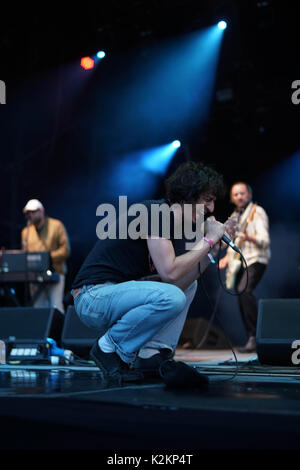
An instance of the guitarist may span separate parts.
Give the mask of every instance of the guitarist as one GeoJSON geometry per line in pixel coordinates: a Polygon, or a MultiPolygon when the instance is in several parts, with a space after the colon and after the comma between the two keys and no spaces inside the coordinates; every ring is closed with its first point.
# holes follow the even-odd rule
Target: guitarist
{"type": "MultiPolygon", "coordinates": [[[[235,204],[235,209],[232,216],[238,216],[238,228],[234,242],[238,246],[246,260],[248,267],[248,285],[246,291],[238,297],[239,308],[243,319],[248,336],[248,340],[245,346],[238,348],[238,352],[247,353],[256,352],[256,327],[258,311],[256,299],[253,292],[263,276],[271,255],[268,217],[264,209],[258,205],[252,202],[252,191],[250,186],[244,182],[237,182],[231,187],[230,194],[231,203],[235,204]]],[[[226,284],[228,288],[235,288],[236,292],[241,292],[245,286],[246,280],[246,272],[243,264],[241,263],[239,255],[229,248],[225,256],[220,260],[219,266],[221,270],[227,268],[226,277],[226,284]]]]}

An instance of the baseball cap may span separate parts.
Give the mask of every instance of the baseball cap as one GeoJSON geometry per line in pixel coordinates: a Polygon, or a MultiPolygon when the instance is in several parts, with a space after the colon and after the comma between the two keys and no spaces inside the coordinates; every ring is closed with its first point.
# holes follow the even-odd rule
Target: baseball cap
{"type": "Polygon", "coordinates": [[[42,203],[38,200],[36,199],[32,199],[28,201],[23,210],[24,213],[28,211],[35,211],[40,209],[44,209],[44,207],[42,203]]]}

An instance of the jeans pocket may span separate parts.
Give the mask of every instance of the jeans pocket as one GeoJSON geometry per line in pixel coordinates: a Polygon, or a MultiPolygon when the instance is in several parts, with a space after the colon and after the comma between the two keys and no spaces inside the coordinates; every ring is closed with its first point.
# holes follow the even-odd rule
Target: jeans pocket
{"type": "Polygon", "coordinates": [[[94,297],[92,297],[86,292],[77,297],[74,302],[75,311],[80,319],[84,324],[90,328],[95,328],[98,330],[105,330],[105,332],[108,327],[107,322],[101,308],[101,302],[97,301],[94,297]]]}

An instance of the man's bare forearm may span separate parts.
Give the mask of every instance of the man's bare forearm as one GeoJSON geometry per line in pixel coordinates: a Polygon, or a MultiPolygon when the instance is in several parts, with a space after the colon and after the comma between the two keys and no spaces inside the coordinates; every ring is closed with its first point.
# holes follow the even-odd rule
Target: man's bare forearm
{"type": "Polygon", "coordinates": [[[191,271],[174,283],[174,285],[175,285],[184,291],[185,290],[196,280],[200,277],[200,272],[202,273],[201,274],[206,270],[210,263],[208,256],[205,256],[198,265],[192,268],[191,271]]]}
{"type": "MultiPolygon", "coordinates": [[[[206,269],[210,263],[210,261],[208,257],[204,257],[202,261],[187,274],[180,279],[175,283],[173,284],[175,285],[184,291],[185,290],[196,280],[200,277],[200,271],[198,270],[201,270],[201,275],[206,269]]],[[[151,275],[140,278],[139,281],[149,281],[164,282],[158,274],[153,274],[155,275],[151,275]]]]}

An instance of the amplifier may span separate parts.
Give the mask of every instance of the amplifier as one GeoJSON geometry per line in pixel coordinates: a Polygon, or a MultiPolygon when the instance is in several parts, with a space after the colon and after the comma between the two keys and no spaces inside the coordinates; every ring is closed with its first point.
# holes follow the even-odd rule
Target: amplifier
{"type": "Polygon", "coordinates": [[[256,346],[258,358],[260,363],[278,366],[296,366],[300,362],[295,362],[294,358],[297,359],[297,341],[300,346],[300,299],[260,299],[259,304],[256,338],[256,346]]]}

